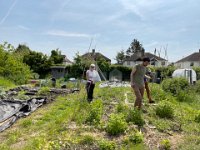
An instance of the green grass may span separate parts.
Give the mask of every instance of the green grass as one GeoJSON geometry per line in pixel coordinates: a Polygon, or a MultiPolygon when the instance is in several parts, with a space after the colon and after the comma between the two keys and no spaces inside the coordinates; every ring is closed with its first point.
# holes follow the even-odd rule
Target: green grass
{"type": "Polygon", "coordinates": [[[127,128],[120,134],[115,136],[106,133],[106,127],[109,121],[110,115],[113,114],[119,115],[121,112],[126,114],[126,110],[134,106],[125,104],[125,98],[124,93],[129,92],[128,96],[129,102],[134,102],[134,95],[132,92],[131,88],[126,87],[114,88],[101,88],[95,87],[94,96],[94,102],[88,103],[86,99],[86,94],[84,85],[81,85],[81,91],[78,93],[71,94],[64,96],[57,97],[56,100],[49,104],[44,105],[29,116],[28,117],[19,119],[13,126],[3,132],[0,133],[0,141],[1,139],[0,148],[1,150],[18,149],[23,150],[48,149],[84,149],[88,148],[93,149],[115,149],[124,150],[129,149],[148,150],[148,146],[145,141],[148,136],[150,141],[155,141],[153,148],[157,150],[157,144],[161,143],[165,139],[169,139],[170,146],[175,149],[181,149],[186,150],[192,148],[200,149],[200,123],[195,122],[195,116],[200,108],[199,96],[196,92],[193,101],[185,101],[181,102],[170,94],[163,91],[160,87],[160,85],[155,84],[151,84],[150,87],[152,91],[152,96],[158,104],[161,101],[168,101],[172,104],[174,112],[173,118],[160,118],[156,113],[156,106],[147,104],[143,106],[147,112],[143,113],[145,124],[141,127],[136,126],[133,122],[127,122],[127,128]],[[137,131],[141,129],[142,135],[141,143],[130,142],[140,137],[134,136],[133,131],[137,131]],[[155,128],[149,129],[150,125],[157,127],[155,128]],[[182,138],[177,140],[176,136],[182,138]],[[89,117],[90,121],[88,124],[88,118],[89,117]],[[171,141],[174,136],[175,139],[171,141]]]}

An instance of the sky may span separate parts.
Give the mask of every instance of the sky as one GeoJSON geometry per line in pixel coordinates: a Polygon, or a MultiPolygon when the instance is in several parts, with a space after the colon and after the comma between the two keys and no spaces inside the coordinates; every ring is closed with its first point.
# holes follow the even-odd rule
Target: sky
{"type": "Polygon", "coordinates": [[[130,45],[133,39],[137,39],[143,46],[146,52],[154,53],[156,47],[157,56],[159,51],[161,57],[167,59],[171,62],[175,62],[195,52],[198,52],[200,48],[200,0],[97,0],[14,0],[0,0],[0,42],[1,44],[6,41],[11,44],[16,48],[19,44],[25,44],[32,50],[39,51],[50,56],[51,50],[59,48],[60,51],[72,61],[78,51],[80,55],[93,50],[94,49],[112,60],[112,63],[115,63],[115,58],[118,52],[122,50],[126,51],[130,45]]]}

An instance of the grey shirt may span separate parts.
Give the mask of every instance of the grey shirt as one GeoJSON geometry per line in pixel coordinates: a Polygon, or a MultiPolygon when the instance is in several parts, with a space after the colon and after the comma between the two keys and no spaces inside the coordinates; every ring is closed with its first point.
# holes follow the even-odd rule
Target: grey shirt
{"type": "Polygon", "coordinates": [[[144,85],[144,78],[147,71],[147,68],[141,64],[139,64],[135,66],[135,70],[136,70],[134,74],[131,74],[131,80],[132,84],[135,84],[139,87],[143,87],[144,85]]]}

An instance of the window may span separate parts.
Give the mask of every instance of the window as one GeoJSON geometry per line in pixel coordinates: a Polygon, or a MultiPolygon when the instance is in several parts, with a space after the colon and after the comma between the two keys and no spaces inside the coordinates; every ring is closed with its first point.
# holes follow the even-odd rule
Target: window
{"type": "Polygon", "coordinates": [[[161,62],[161,65],[164,66],[165,65],[165,61],[161,62]]]}
{"type": "Polygon", "coordinates": [[[194,66],[194,62],[192,62],[191,61],[190,66],[194,66]]]}

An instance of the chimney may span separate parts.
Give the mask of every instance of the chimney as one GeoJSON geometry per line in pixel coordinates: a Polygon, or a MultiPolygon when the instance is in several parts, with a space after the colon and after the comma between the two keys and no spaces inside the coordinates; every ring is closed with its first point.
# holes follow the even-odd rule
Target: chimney
{"type": "Polygon", "coordinates": [[[92,49],[92,54],[94,54],[95,53],[95,49],[92,49]]]}

